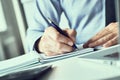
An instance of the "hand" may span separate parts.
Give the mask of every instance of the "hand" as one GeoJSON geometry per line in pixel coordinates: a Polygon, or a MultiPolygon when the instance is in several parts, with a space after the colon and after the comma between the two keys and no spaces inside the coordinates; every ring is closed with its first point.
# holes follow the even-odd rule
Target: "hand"
{"type": "Polygon", "coordinates": [[[115,23],[111,23],[106,27],[98,33],[93,37],[86,43],[82,46],[85,48],[90,47],[102,46],[105,47],[109,47],[114,45],[117,44],[118,39],[117,41],[118,37],[118,24],[116,21],[115,23]]]}
{"type": "Polygon", "coordinates": [[[74,30],[68,29],[64,30],[64,33],[65,31],[67,35],[68,33],[69,38],[64,36],[65,35],[60,34],[56,29],[52,27],[48,27],[45,31],[38,44],[38,47],[39,51],[44,53],[48,56],[56,55],[66,53],[64,52],[69,52],[73,51],[73,49],[72,45],[74,44],[75,40],[76,32],[74,30]]]}

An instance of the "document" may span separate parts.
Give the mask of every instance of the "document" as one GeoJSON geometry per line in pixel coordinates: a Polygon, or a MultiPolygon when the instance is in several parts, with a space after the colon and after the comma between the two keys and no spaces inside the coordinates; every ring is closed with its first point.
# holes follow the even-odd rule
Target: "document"
{"type": "Polygon", "coordinates": [[[42,64],[51,62],[67,58],[76,56],[80,55],[93,51],[93,48],[88,48],[84,49],[78,49],[74,51],[69,53],[65,53],[60,55],[52,56],[49,57],[44,54],[45,53],[38,54],[37,52],[33,51],[31,52],[17,57],[6,60],[0,62],[0,76],[4,75],[5,74],[11,73],[17,71],[21,71],[28,68],[28,69],[33,66],[41,65],[42,64]]]}
{"type": "Polygon", "coordinates": [[[31,64],[32,65],[39,62],[38,58],[39,56],[39,54],[32,52],[31,53],[22,55],[17,57],[2,61],[0,61],[0,77],[1,75],[1,74],[5,74],[13,72],[17,70],[21,71],[22,70],[27,67],[29,68],[31,64]]]}
{"type": "Polygon", "coordinates": [[[41,63],[45,63],[54,61],[63,59],[76,56],[84,54],[90,52],[94,51],[94,49],[92,48],[86,48],[84,49],[76,49],[75,51],[68,53],[66,53],[54,56],[46,56],[44,53],[40,54],[40,55],[41,61],[40,59],[41,63]]]}

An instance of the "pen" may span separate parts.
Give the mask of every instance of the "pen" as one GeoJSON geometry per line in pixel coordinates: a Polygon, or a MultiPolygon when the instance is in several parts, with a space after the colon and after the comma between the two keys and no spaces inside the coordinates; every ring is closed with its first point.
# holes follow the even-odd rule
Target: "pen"
{"type": "MultiPolygon", "coordinates": [[[[69,37],[66,33],[65,34],[59,26],[58,28],[58,26],[54,21],[49,18],[47,19],[49,23],[52,27],[53,27],[61,34],[67,37],[69,37]]],[[[72,47],[75,49],[77,49],[76,45],[74,43],[72,47]]]]}

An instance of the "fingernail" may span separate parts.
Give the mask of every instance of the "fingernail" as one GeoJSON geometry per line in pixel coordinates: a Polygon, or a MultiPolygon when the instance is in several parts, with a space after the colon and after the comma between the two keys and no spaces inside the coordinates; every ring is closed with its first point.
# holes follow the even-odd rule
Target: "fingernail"
{"type": "Polygon", "coordinates": [[[68,45],[72,46],[73,44],[74,43],[70,41],[69,43],[68,41],[68,45]]]}

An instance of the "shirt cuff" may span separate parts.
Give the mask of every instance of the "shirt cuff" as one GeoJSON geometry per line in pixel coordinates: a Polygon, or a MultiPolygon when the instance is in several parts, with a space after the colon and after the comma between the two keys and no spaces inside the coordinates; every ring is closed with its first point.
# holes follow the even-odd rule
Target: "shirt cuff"
{"type": "Polygon", "coordinates": [[[39,51],[38,44],[39,46],[39,42],[41,38],[41,37],[35,42],[34,47],[34,51],[35,49],[38,53],[42,53],[39,51]]]}

